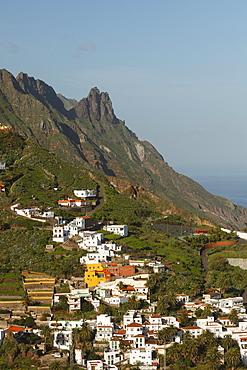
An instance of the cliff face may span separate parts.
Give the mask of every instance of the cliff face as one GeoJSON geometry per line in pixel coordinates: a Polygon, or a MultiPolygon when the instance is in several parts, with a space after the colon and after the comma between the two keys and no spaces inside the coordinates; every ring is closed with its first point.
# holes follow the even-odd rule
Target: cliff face
{"type": "Polygon", "coordinates": [[[111,101],[109,97],[108,93],[104,92],[100,93],[96,86],[90,90],[88,97],[81,99],[79,103],[75,107],[72,111],[74,111],[76,115],[79,119],[92,121],[102,121],[102,122],[106,121],[115,124],[122,122],[115,116],[111,101]]]}
{"type": "Polygon", "coordinates": [[[233,205],[229,200],[211,195],[197,183],[183,175],[177,173],[165,162],[163,158],[149,142],[139,140],[133,132],[127,128],[124,122],[116,117],[108,94],[100,91],[96,88],[91,89],[88,96],[77,103],[73,103],[74,107],[68,111],[64,107],[62,100],[58,97],[52,87],[23,73],[19,74],[16,78],[6,70],[0,70],[0,123],[9,125],[22,134],[35,140],[42,146],[64,159],[89,169],[96,169],[109,176],[130,181],[137,187],[131,189],[137,192],[143,188],[160,197],[165,201],[171,202],[198,215],[205,217],[225,226],[236,228],[242,228],[246,226],[247,212],[245,208],[233,205]]]}

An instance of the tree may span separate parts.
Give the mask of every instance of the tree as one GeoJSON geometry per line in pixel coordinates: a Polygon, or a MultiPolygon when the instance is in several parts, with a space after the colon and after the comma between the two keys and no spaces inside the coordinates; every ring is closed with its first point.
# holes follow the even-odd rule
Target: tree
{"type": "Polygon", "coordinates": [[[233,370],[237,368],[241,363],[241,356],[239,346],[235,346],[230,348],[229,348],[227,352],[226,351],[225,356],[224,358],[227,365],[229,367],[233,370]]]}
{"type": "Polygon", "coordinates": [[[225,335],[223,339],[222,337],[221,343],[222,347],[227,351],[232,347],[237,346],[237,341],[233,339],[231,335],[226,335],[226,337],[225,335]]]}
{"type": "Polygon", "coordinates": [[[121,291],[125,286],[125,285],[121,280],[117,285],[117,286],[121,291]]]}
{"type": "Polygon", "coordinates": [[[28,311],[28,306],[32,303],[30,298],[27,293],[26,291],[23,297],[21,303],[22,301],[22,305],[25,309],[25,313],[26,312],[28,311]]]}
{"type": "Polygon", "coordinates": [[[215,256],[210,262],[209,268],[213,270],[221,271],[224,272],[229,269],[230,266],[226,258],[219,256],[215,256]]]}
{"type": "Polygon", "coordinates": [[[174,327],[171,326],[171,327],[164,328],[158,331],[158,339],[160,344],[163,344],[171,342],[174,335],[177,333],[178,329],[174,327]]]}
{"type": "Polygon", "coordinates": [[[40,335],[44,337],[45,344],[44,348],[44,352],[46,353],[48,345],[48,343],[50,344],[52,336],[51,334],[51,330],[48,325],[42,325],[40,328],[40,335]]]}
{"type": "Polygon", "coordinates": [[[83,298],[81,302],[81,310],[82,312],[86,312],[93,311],[94,310],[94,306],[92,305],[93,304],[83,298]]]}
{"type": "Polygon", "coordinates": [[[65,296],[60,296],[59,299],[59,309],[63,311],[66,311],[67,313],[68,309],[68,298],[65,296]]]}
{"type": "Polygon", "coordinates": [[[3,343],[1,347],[0,352],[4,354],[4,357],[8,359],[8,361],[13,362],[14,360],[17,356],[19,352],[18,347],[18,345],[12,333],[10,332],[8,332],[3,341],[3,343]]]}
{"type": "Polygon", "coordinates": [[[63,370],[64,368],[62,365],[60,361],[56,360],[52,362],[49,366],[49,370],[63,370]]]}
{"type": "Polygon", "coordinates": [[[215,283],[215,286],[220,289],[221,294],[226,294],[224,293],[232,288],[232,281],[230,276],[225,274],[220,274],[217,279],[215,283]]]}
{"type": "Polygon", "coordinates": [[[238,313],[236,309],[232,309],[230,314],[229,317],[230,321],[234,324],[236,324],[238,320],[238,313]]]}
{"type": "Polygon", "coordinates": [[[222,364],[222,356],[218,350],[218,347],[214,346],[210,346],[207,350],[205,358],[206,362],[206,366],[208,370],[219,370],[222,364]]]}

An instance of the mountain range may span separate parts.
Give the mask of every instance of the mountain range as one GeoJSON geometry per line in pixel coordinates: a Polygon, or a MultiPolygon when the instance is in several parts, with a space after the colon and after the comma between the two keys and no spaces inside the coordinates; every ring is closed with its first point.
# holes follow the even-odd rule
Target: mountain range
{"type": "MultiPolygon", "coordinates": [[[[126,125],[124,121],[116,117],[110,97],[107,92],[101,92],[95,87],[91,89],[87,97],[82,99],[78,102],[73,99],[66,99],[62,94],[57,94],[51,86],[22,72],[16,77],[3,68],[0,72],[0,125],[7,125],[25,137],[31,139],[60,158],[75,165],[99,174],[104,174],[115,189],[133,198],[137,197],[141,189],[145,189],[160,198],[203,218],[224,226],[235,229],[241,229],[247,226],[247,209],[241,206],[233,204],[230,200],[210,194],[200,185],[191,179],[173,170],[165,161],[160,153],[147,141],[140,140],[126,125]]],[[[172,212],[168,205],[167,213],[172,212]]]]}

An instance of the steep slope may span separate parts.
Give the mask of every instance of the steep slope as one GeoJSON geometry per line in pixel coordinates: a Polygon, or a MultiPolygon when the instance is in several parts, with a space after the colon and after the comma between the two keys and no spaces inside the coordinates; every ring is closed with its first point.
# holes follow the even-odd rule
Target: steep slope
{"type": "Polygon", "coordinates": [[[0,71],[0,122],[14,128],[24,135],[36,140],[42,146],[64,159],[89,169],[94,168],[107,175],[132,181],[164,199],[172,202],[183,208],[221,224],[235,228],[246,227],[247,211],[244,207],[234,205],[231,201],[210,194],[198,184],[185,176],[177,173],[165,162],[163,158],[149,142],[139,140],[134,133],[127,128],[124,121],[117,118],[114,112],[108,93],[102,93],[96,88],[91,89],[87,98],[83,98],[75,107],[67,112],[62,102],[50,86],[23,73],[19,74],[16,78],[4,69],[0,71]]]}

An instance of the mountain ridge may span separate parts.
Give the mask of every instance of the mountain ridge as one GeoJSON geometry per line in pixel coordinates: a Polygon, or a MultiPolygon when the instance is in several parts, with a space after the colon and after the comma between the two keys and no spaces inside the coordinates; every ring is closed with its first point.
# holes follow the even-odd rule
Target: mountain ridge
{"type": "Polygon", "coordinates": [[[34,140],[42,146],[65,160],[88,169],[93,169],[108,176],[128,180],[147,189],[160,197],[202,217],[206,217],[219,224],[238,229],[246,226],[247,210],[243,207],[234,205],[231,201],[210,194],[199,184],[187,177],[174,171],[164,160],[161,154],[147,141],[142,141],[126,126],[125,122],[116,117],[111,100],[108,93],[99,91],[96,87],[91,89],[87,97],[82,99],[69,111],[65,109],[62,101],[57,95],[52,87],[21,72],[16,78],[6,70],[0,70],[0,123],[6,124],[15,129],[21,134],[34,140]]]}

